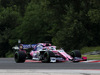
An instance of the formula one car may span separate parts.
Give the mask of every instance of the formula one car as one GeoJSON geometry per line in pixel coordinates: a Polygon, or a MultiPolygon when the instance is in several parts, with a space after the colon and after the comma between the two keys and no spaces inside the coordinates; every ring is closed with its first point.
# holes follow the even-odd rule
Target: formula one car
{"type": "Polygon", "coordinates": [[[16,63],[24,63],[26,59],[29,59],[44,62],[42,63],[57,62],[61,62],[70,61],[74,62],[85,61],[87,60],[87,57],[82,57],[80,52],[81,51],[77,50],[72,51],[70,55],[66,53],[63,49],[56,49],[56,46],[52,46],[50,43],[39,43],[37,44],[30,44],[32,45],[28,44],[20,44],[19,46],[19,50],[15,52],[15,57],[14,58],[16,63]]]}

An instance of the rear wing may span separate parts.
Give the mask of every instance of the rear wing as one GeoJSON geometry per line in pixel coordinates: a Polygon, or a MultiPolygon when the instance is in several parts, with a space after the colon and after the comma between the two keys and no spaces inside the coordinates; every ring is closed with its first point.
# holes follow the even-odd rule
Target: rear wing
{"type": "Polygon", "coordinates": [[[20,44],[24,47],[22,48],[25,49],[33,48],[38,44],[20,44]]]}
{"type": "Polygon", "coordinates": [[[20,44],[19,46],[15,45],[17,46],[12,47],[12,49],[17,50],[19,50],[21,45],[23,48],[24,49],[34,48],[37,44],[20,44]]]}

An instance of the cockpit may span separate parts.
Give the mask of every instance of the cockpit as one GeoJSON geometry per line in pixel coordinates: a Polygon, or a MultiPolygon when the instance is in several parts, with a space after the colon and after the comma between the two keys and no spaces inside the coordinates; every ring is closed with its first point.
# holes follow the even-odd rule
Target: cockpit
{"type": "Polygon", "coordinates": [[[47,47],[43,47],[43,50],[56,50],[56,47],[54,46],[49,46],[47,47]]]}

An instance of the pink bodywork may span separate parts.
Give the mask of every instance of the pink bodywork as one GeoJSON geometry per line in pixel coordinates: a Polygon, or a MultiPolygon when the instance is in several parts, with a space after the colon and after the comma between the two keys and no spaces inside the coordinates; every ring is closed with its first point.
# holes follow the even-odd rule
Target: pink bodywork
{"type": "Polygon", "coordinates": [[[31,51],[30,54],[33,58],[33,54],[35,54],[39,52],[40,51],[31,51]]]}
{"type": "Polygon", "coordinates": [[[33,56],[34,51],[32,51],[31,50],[30,55],[33,56]]]}
{"type": "MultiPolygon", "coordinates": [[[[74,58],[72,58],[72,57],[63,50],[62,49],[56,50],[56,46],[47,46],[42,48],[45,49],[46,48],[56,54],[61,56],[65,58],[66,60],[63,61],[68,61],[74,58]],[[55,50],[51,50],[51,47],[55,48],[53,49],[55,50]]],[[[35,54],[40,51],[31,51],[30,54],[33,58],[33,54],[35,54]]],[[[42,44],[42,43],[41,42],[41,44],[42,44]]]]}
{"type": "Polygon", "coordinates": [[[69,61],[70,58],[70,60],[73,59],[72,57],[63,50],[62,49],[56,50],[54,50],[49,49],[50,47],[52,47],[56,49],[56,46],[48,46],[48,49],[52,51],[54,53],[59,54],[65,58],[67,59],[64,61],[69,61]]]}
{"type": "MultiPolygon", "coordinates": [[[[51,51],[56,55],[57,55],[61,56],[65,58],[65,60],[60,60],[63,61],[68,61],[73,59],[73,57],[72,57],[68,54],[62,49],[56,50],[56,46],[45,46],[45,44],[43,43],[39,43],[41,44],[46,47],[43,47],[42,51],[43,49],[47,48],[46,49],[51,51]],[[54,48],[54,49],[53,50],[53,48],[54,48]]],[[[39,51],[31,51],[30,54],[33,58],[34,54],[36,54],[40,52],[41,50],[37,50],[39,51]]],[[[86,61],[87,59],[87,57],[81,57],[83,58],[79,60],[81,61],[86,61]]]]}
{"type": "Polygon", "coordinates": [[[63,50],[56,50],[51,52],[57,53],[64,57],[65,58],[67,59],[64,61],[69,61],[70,58],[70,60],[73,59],[72,57],[63,50]]]}
{"type": "Polygon", "coordinates": [[[83,57],[85,56],[82,57],[83,61],[87,61],[87,57],[83,57]]]}

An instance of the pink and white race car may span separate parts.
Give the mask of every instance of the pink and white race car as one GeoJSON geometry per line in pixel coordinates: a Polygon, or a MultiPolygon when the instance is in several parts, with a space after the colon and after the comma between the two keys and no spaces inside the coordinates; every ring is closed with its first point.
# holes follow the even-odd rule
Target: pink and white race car
{"type": "Polygon", "coordinates": [[[21,63],[25,62],[26,59],[36,60],[37,61],[41,61],[45,63],[52,62],[58,62],[73,61],[73,62],[86,61],[87,59],[87,57],[82,57],[80,51],[79,50],[75,50],[70,53],[70,55],[66,53],[63,49],[56,49],[56,46],[53,46],[49,43],[40,43],[36,44],[30,44],[32,45],[28,44],[20,44],[19,46],[19,50],[15,52],[15,57],[14,58],[16,62],[17,63],[21,63]]]}

